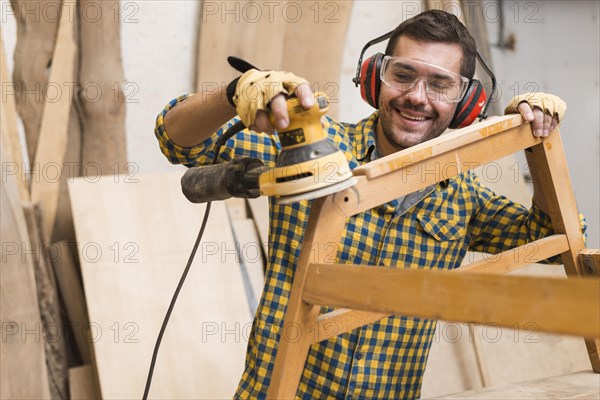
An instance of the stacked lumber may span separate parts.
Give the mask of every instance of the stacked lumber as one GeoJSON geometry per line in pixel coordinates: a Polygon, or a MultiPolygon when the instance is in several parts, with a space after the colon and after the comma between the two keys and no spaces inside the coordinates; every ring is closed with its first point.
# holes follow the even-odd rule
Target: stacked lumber
{"type": "Polygon", "coordinates": [[[93,357],[84,333],[89,324],[77,256],[73,254],[76,245],[66,182],[86,169],[88,163],[98,164],[102,173],[115,173],[104,166],[126,165],[124,157],[124,102],[119,86],[122,80],[119,38],[118,0],[93,4],[115,10],[94,21],[79,12],[78,0],[57,0],[41,1],[15,0],[10,3],[17,25],[17,44],[15,49],[13,79],[9,75],[5,55],[2,47],[2,143],[3,177],[2,196],[8,200],[2,210],[3,240],[16,239],[9,243],[18,244],[15,254],[10,246],[2,264],[2,324],[17,324],[24,338],[35,337],[36,348],[28,340],[10,341],[2,350],[2,394],[2,398],[69,398],[68,367],[79,363],[90,364],[93,357]],[[106,127],[109,120],[112,140],[100,146],[88,139],[82,153],[82,137],[102,138],[96,126],[106,127]],[[84,89],[93,84],[104,87],[101,98],[91,98],[84,89]],[[22,299],[23,314],[6,309],[4,305],[22,304],[15,299],[22,299]],[[20,140],[16,124],[19,116],[24,125],[24,140],[20,140]],[[19,370],[22,383],[10,367],[15,364],[30,366],[19,370]],[[28,307],[35,298],[38,316],[28,307]],[[25,267],[19,275],[14,272],[16,264],[25,267]],[[24,222],[24,228],[18,224],[6,225],[3,221],[24,222]],[[33,283],[25,272],[32,268],[33,283]],[[80,51],[80,35],[82,44],[88,51],[80,51]],[[95,155],[99,152],[104,156],[100,161],[95,155]],[[42,379],[39,375],[40,371],[48,375],[42,379]],[[49,14],[49,10],[55,11],[55,17],[49,14]],[[29,297],[32,289],[35,294],[34,298],[29,297]],[[113,67],[109,70],[104,67],[109,64],[113,67]],[[80,59],[83,67],[80,74],[80,59]],[[108,71],[108,75],[97,71],[108,71]]]}

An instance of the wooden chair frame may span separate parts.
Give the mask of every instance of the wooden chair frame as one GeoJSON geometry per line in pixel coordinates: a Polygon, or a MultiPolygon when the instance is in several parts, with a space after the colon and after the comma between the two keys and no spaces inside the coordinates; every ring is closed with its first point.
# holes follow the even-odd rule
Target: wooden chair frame
{"type": "Polygon", "coordinates": [[[532,135],[530,124],[524,122],[519,114],[489,119],[367,164],[353,170],[358,183],[353,187],[317,200],[313,203],[283,325],[304,333],[288,341],[281,335],[267,398],[276,399],[294,398],[309,349],[312,344],[376,321],[391,314],[395,314],[481,324],[492,323],[507,327],[535,321],[540,331],[584,336],[594,373],[600,373],[598,351],[600,347],[600,280],[595,269],[581,268],[577,261],[578,255],[585,247],[559,130],[543,140],[532,135]],[[339,243],[347,218],[399,197],[452,177],[460,173],[530,147],[526,154],[530,168],[536,168],[548,205],[555,234],[528,244],[537,246],[533,255],[522,246],[451,271],[414,270],[326,263],[328,243],[339,243]],[[593,276],[593,279],[564,279],[499,275],[560,253],[568,277],[593,276]],[[340,307],[326,315],[319,315],[320,305],[340,307]],[[445,167],[436,169],[437,173],[419,173],[432,170],[432,165],[445,167]]]}

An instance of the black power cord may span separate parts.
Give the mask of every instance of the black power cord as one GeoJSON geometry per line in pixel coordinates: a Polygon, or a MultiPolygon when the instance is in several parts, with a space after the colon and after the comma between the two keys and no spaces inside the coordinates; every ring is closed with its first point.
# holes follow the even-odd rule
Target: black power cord
{"type": "MultiPolygon", "coordinates": [[[[182,288],[187,276],[204,232],[208,219],[212,202],[208,202],[206,208],[205,213],[198,236],[190,255],[186,266],[175,291],[164,319],[155,345],[150,366],[143,396],[143,400],[147,400],[160,345],[165,331],[179,294],[182,288]]],[[[213,165],[217,163],[220,150],[227,140],[245,128],[245,125],[240,121],[231,126],[217,141],[216,144],[215,154],[212,163],[213,165]]]]}

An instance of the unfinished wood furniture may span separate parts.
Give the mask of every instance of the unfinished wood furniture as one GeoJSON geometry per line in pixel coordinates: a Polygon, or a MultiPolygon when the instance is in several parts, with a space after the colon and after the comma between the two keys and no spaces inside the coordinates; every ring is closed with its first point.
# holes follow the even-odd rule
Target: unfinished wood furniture
{"type": "Polygon", "coordinates": [[[303,332],[315,332],[290,341],[281,340],[278,347],[268,398],[286,399],[294,397],[310,346],[318,339],[324,340],[394,314],[483,324],[490,323],[507,327],[534,321],[542,332],[584,336],[594,372],[600,372],[598,353],[600,332],[600,285],[596,270],[580,268],[576,259],[584,246],[575,199],[572,190],[561,139],[558,129],[542,141],[532,135],[530,124],[524,124],[520,114],[491,119],[377,160],[353,170],[359,182],[353,187],[317,200],[313,203],[282,329],[289,325],[303,332]],[[326,263],[326,244],[339,242],[347,218],[399,197],[452,177],[486,163],[530,147],[532,152],[526,152],[530,168],[536,170],[546,197],[555,234],[531,243],[452,271],[414,270],[326,263]],[[558,254],[561,255],[568,277],[592,276],[585,279],[567,279],[497,276],[558,254]],[[320,306],[332,306],[340,309],[319,316],[320,306]],[[432,170],[431,165],[443,166],[436,174],[419,172],[432,170]],[[536,252],[527,251],[528,246],[536,246],[536,252]],[[326,329],[334,324],[337,330],[326,329]]]}

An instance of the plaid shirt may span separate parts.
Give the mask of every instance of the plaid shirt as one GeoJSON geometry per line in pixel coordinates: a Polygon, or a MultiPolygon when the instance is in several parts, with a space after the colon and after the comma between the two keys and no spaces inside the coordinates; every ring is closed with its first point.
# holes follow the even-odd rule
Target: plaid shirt
{"type": "MultiPolygon", "coordinates": [[[[339,247],[332,246],[330,260],[342,263],[365,264],[427,269],[451,269],[459,267],[468,250],[495,253],[524,244],[552,233],[549,218],[534,206],[531,210],[495,194],[483,186],[471,171],[417,193],[384,204],[349,219],[339,247]]],[[[394,316],[313,345],[310,349],[296,398],[307,399],[341,398],[382,399],[407,399],[418,398],[427,359],[436,325],[435,320],[394,316]]],[[[270,210],[269,252],[265,286],[254,321],[247,349],[245,368],[235,398],[265,398],[274,362],[274,358],[311,204],[305,201],[290,205],[276,205],[271,198],[270,210]]],[[[340,123],[328,118],[325,129],[330,139],[345,153],[352,169],[368,161],[375,145],[375,128],[378,116],[376,112],[355,124],[340,123]]],[[[193,166],[212,162],[216,138],[237,121],[230,121],[203,143],[193,147],[183,148],[170,141],[163,125],[164,114],[187,96],[183,96],[169,103],[157,119],[155,132],[162,151],[172,163],[193,166]]],[[[228,141],[219,154],[219,161],[224,162],[236,157],[256,157],[273,166],[281,148],[276,136],[244,130],[228,141]]]]}

